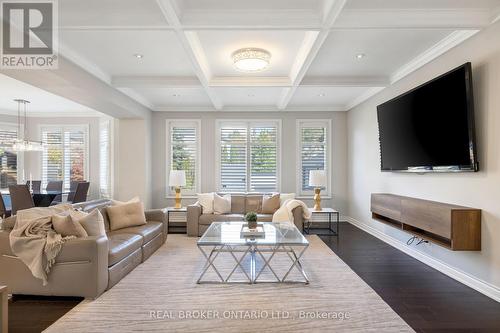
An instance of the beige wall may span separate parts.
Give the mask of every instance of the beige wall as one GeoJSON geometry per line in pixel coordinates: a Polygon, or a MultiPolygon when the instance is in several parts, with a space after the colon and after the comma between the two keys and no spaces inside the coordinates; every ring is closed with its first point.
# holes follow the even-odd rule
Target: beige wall
{"type": "Polygon", "coordinates": [[[500,295],[500,147],[500,22],[482,32],[380,93],[363,104],[348,112],[348,187],[349,215],[365,225],[375,228],[396,241],[406,242],[410,235],[379,223],[371,219],[370,208],[370,194],[376,192],[386,192],[479,208],[483,210],[482,231],[482,252],[452,252],[435,245],[427,245],[411,246],[416,250],[465,274],[485,282],[500,295]],[[380,163],[376,109],[377,105],[468,61],[472,61],[473,71],[476,118],[476,127],[481,171],[477,173],[443,174],[427,174],[423,175],[380,172],[380,163]]]}
{"type": "Polygon", "coordinates": [[[114,136],[115,145],[114,160],[114,188],[115,198],[119,200],[128,200],[135,196],[139,196],[144,203],[146,208],[151,208],[151,151],[151,119],[120,119],[115,121],[114,136]]]}
{"type": "MultiPolygon", "coordinates": [[[[216,119],[280,119],[282,123],[282,158],[281,188],[282,192],[296,192],[296,119],[332,119],[332,138],[333,144],[331,148],[333,169],[332,185],[333,200],[324,198],[324,207],[337,207],[341,212],[345,212],[347,208],[346,197],[347,176],[346,167],[346,113],[342,112],[248,112],[207,112],[203,113],[193,112],[153,112],[153,152],[152,165],[153,187],[153,207],[163,207],[172,205],[173,199],[165,199],[167,174],[166,165],[166,119],[201,119],[201,159],[202,163],[201,178],[201,191],[205,192],[214,191],[216,186],[215,175],[215,153],[216,119]]],[[[185,199],[185,203],[193,203],[195,199],[185,199]]],[[[305,200],[310,204],[312,200],[305,200]]]]}

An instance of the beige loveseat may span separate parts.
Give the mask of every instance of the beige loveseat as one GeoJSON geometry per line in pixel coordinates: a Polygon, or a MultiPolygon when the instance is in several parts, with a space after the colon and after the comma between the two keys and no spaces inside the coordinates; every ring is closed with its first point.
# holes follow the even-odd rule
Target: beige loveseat
{"type": "MultiPolygon", "coordinates": [[[[202,206],[197,203],[187,206],[187,230],[188,236],[193,236],[200,237],[206,231],[212,222],[237,221],[243,221],[245,214],[252,211],[257,213],[258,218],[258,222],[271,222],[273,214],[263,214],[261,213],[263,194],[253,194],[246,193],[242,194],[231,194],[231,212],[227,214],[204,214],[203,211],[202,206]]],[[[298,229],[302,232],[304,221],[302,207],[300,206],[293,210],[294,222],[298,229]]]]}
{"type": "Polygon", "coordinates": [[[107,237],[102,236],[98,237],[92,236],[70,240],[64,244],[49,275],[48,285],[43,286],[42,281],[33,277],[30,271],[21,260],[12,253],[9,241],[9,230],[0,230],[0,285],[7,285],[10,293],[18,294],[67,296],[80,296],[90,298],[95,298],[113,286],[142,262],[148,258],[165,242],[167,235],[167,222],[163,210],[152,210],[146,211],[147,224],[139,226],[110,231],[106,208],[111,202],[107,200],[96,200],[73,205],[85,211],[90,211],[98,207],[104,217],[107,237]]]}

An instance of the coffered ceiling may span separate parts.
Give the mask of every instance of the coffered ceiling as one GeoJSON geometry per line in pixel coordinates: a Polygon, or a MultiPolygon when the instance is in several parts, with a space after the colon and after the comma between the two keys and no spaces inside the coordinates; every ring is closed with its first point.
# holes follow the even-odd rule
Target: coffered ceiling
{"type": "Polygon", "coordinates": [[[228,0],[59,0],[60,40],[61,55],[148,108],[155,111],[226,110],[322,110],[345,111],[448,50],[494,22],[500,15],[500,0],[254,0],[250,1],[228,0]],[[234,70],[231,53],[242,47],[264,48],[273,55],[268,70],[254,74],[245,74],[234,70]]]}

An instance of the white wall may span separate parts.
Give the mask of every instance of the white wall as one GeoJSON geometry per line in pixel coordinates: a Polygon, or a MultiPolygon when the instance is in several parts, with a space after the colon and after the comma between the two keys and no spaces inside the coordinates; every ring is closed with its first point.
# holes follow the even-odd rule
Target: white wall
{"type": "MultiPolygon", "coordinates": [[[[87,178],[90,183],[89,194],[89,198],[99,198],[99,122],[101,118],[97,117],[28,117],[28,130],[30,139],[37,140],[41,140],[40,125],[70,125],[74,124],[83,125],[88,125],[89,129],[89,148],[88,173],[87,178]]],[[[41,179],[42,175],[41,156],[41,152],[24,152],[24,168],[27,179],[30,172],[34,179],[41,179]]],[[[5,123],[17,124],[17,116],[5,115],[0,114],[0,122],[5,123]]]]}
{"type": "MultiPolygon", "coordinates": [[[[153,206],[158,208],[173,205],[173,199],[165,199],[167,174],[166,163],[166,119],[201,119],[201,159],[202,163],[201,180],[201,191],[210,192],[216,190],[215,171],[215,153],[216,119],[282,119],[282,161],[281,188],[282,192],[296,192],[296,119],[332,119],[332,139],[333,143],[331,148],[333,169],[332,184],[333,200],[323,198],[324,206],[338,208],[341,212],[345,212],[347,208],[346,197],[347,192],[346,151],[346,112],[340,112],[240,112],[207,112],[203,113],[195,112],[153,112],[153,154],[152,158],[153,196],[153,206]]],[[[185,199],[184,204],[194,203],[195,199],[185,199]]],[[[310,205],[312,200],[306,200],[310,205]]]]}
{"type": "Polygon", "coordinates": [[[370,193],[384,192],[421,198],[479,208],[483,210],[482,228],[482,252],[453,252],[435,245],[413,245],[412,248],[461,272],[485,282],[500,296],[500,235],[500,52],[500,22],[478,34],[377,95],[361,105],[348,112],[348,187],[349,215],[361,223],[377,230],[397,241],[406,242],[410,235],[370,219],[370,193]],[[474,85],[477,136],[481,172],[475,173],[418,175],[414,174],[386,173],[380,172],[380,163],[376,109],[377,105],[468,61],[472,61],[474,85]]]}

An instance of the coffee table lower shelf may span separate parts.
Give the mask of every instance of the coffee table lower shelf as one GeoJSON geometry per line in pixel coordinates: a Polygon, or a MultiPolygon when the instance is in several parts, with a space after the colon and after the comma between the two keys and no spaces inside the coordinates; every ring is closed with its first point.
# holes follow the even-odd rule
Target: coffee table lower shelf
{"type": "Polygon", "coordinates": [[[198,244],[198,247],[205,257],[206,261],[199,278],[197,284],[208,283],[243,283],[247,284],[266,283],[298,283],[309,284],[309,280],[300,260],[308,246],[266,245],[254,244],[250,243],[245,245],[202,245],[198,244]],[[230,273],[224,278],[215,264],[215,259],[222,253],[229,253],[234,261],[234,266],[230,273]],[[272,266],[272,259],[279,253],[286,253],[291,262],[288,271],[280,278],[272,266]],[[239,281],[234,281],[230,279],[239,267],[243,273],[247,280],[239,281]],[[210,267],[214,270],[219,279],[207,281],[203,279],[210,267]],[[295,267],[298,270],[303,278],[303,280],[292,280],[288,278],[295,267]],[[267,267],[275,278],[271,280],[258,279],[267,267]],[[258,258],[262,259],[263,264],[261,268],[257,270],[257,262],[258,258]],[[250,264],[245,266],[242,262],[250,255],[250,264]],[[265,253],[270,254],[266,259],[265,253]],[[240,258],[235,254],[240,254],[240,258]],[[298,253],[295,247],[298,247],[298,253]]]}

